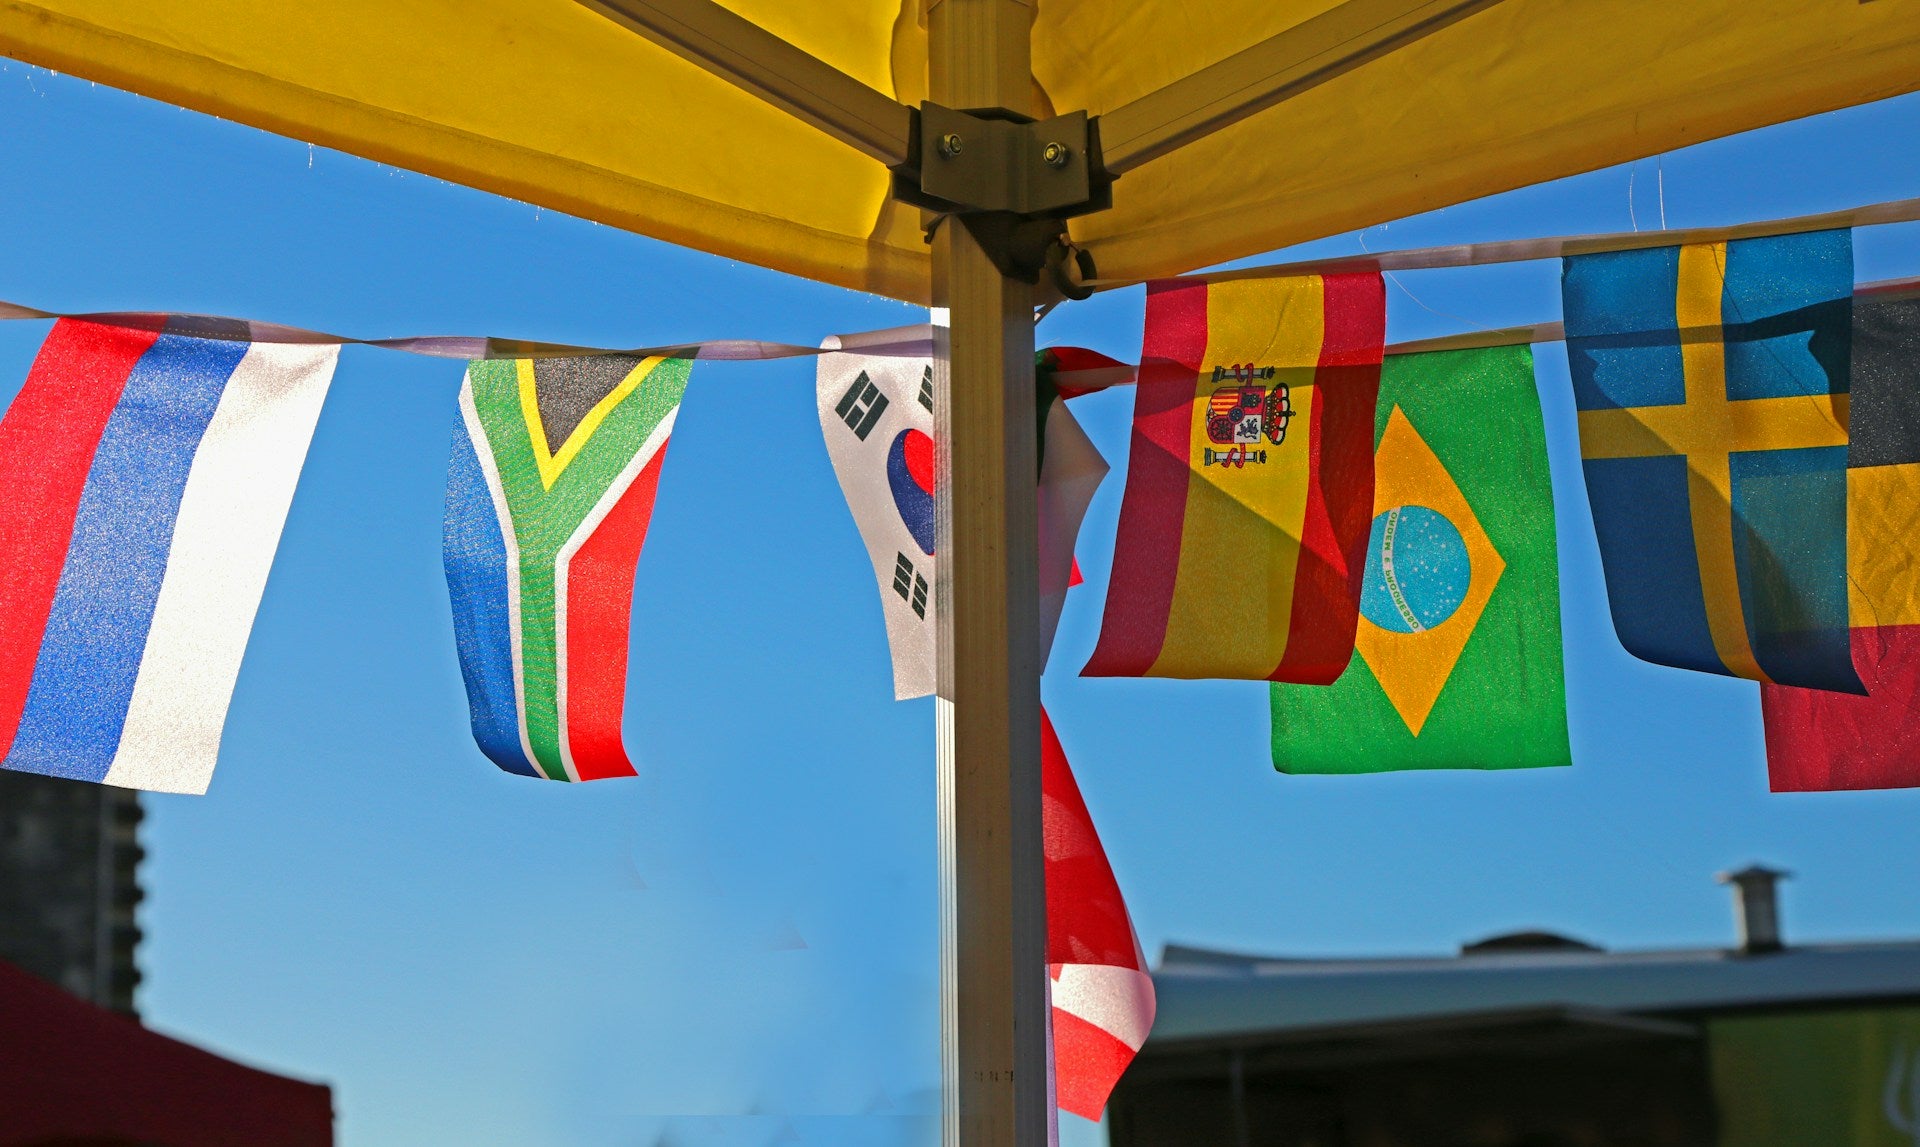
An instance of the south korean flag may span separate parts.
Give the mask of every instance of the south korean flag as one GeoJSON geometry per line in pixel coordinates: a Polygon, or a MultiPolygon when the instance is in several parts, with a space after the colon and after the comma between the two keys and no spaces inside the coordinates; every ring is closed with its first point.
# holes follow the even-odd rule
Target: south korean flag
{"type": "MultiPolygon", "coordinates": [[[[819,356],[817,378],[818,407],[825,440],[840,485],[871,558],[880,591],[893,663],[896,699],[931,695],[936,687],[934,592],[934,396],[931,358],[863,353],[832,336],[821,345],[832,352],[819,356]]],[[[882,340],[898,346],[921,338],[931,349],[930,325],[860,336],[864,346],[882,340]]]]}
{"type": "MultiPolygon", "coordinates": [[[[893,660],[897,700],[929,695],[936,689],[933,429],[934,397],[931,357],[908,356],[923,340],[930,353],[931,327],[913,327],[827,340],[818,367],[817,400],[825,439],[842,489],[870,555],[879,587],[893,660]],[[873,353],[884,344],[891,354],[873,353]]],[[[1036,495],[1038,526],[1039,656],[1044,667],[1075,571],[1074,548],[1087,507],[1109,467],[1066,406],[1063,396],[1131,380],[1132,371],[1090,351],[1054,349],[1045,352],[1036,385],[1041,401],[1038,449],[1041,459],[1036,495]]]]}

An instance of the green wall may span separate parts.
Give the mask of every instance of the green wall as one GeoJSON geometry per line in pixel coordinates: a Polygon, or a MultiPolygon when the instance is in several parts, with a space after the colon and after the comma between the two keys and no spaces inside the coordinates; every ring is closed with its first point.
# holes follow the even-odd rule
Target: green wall
{"type": "Polygon", "coordinates": [[[1713,1081],[1720,1108],[1723,1147],[1915,1147],[1920,1144],[1920,1006],[1728,1018],[1711,1021],[1709,1028],[1713,1081]]]}

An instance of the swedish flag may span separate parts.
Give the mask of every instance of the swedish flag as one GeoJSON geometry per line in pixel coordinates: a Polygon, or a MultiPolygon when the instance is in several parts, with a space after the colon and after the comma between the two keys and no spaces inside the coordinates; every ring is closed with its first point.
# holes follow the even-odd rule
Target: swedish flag
{"type": "Polygon", "coordinates": [[[1616,633],[1630,653],[1660,664],[1809,688],[1862,692],[1849,652],[1847,570],[1847,478],[1849,335],[1852,282],[1850,231],[1837,231],[1568,257],[1563,274],[1564,313],[1584,465],[1616,633]]]}

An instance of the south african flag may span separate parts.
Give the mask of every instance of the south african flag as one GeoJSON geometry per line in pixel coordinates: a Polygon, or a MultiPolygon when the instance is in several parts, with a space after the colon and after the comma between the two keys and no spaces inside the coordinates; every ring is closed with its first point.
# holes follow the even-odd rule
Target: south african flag
{"type": "Polygon", "coordinates": [[[634,774],[621,740],[629,617],[635,569],[643,546],[669,437],[691,368],[689,360],[610,355],[540,360],[492,360],[471,362],[463,387],[449,473],[443,546],[461,666],[467,689],[474,736],[482,751],[504,771],[555,780],[587,780],[634,774]]]}

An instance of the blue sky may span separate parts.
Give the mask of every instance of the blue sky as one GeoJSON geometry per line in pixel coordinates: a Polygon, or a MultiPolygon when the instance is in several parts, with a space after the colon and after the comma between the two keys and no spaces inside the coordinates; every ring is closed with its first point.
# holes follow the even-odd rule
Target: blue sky
{"type": "MultiPolygon", "coordinates": [[[[152,1025],[250,1062],[334,1084],[344,1147],[822,1143],[930,1143],[937,1048],[932,704],[894,702],[873,578],[820,441],[809,362],[697,366],[669,456],[637,587],[626,729],[641,778],[567,787],[497,773],[470,743],[439,562],[439,514],[460,364],[349,347],[326,408],[250,647],[210,794],[148,799],[143,1009],[152,1025]]],[[[1129,392],[1080,399],[1079,415],[1116,470],[1091,510],[1079,553],[1089,583],[1070,598],[1044,692],[1150,953],[1169,940],[1275,953],[1440,953],[1502,929],[1549,926],[1613,947],[1729,944],[1732,914],[1713,873],[1757,859],[1795,870],[1783,908],[1790,941],[1920,935],[1916,792],[1768,795],[1754,686],[1636,663],[1613,640],[1574,447],[1563,351],[1542,347],[1539,371],[1557,489],[1573,769],[1532,772],[1286,778],[1270,770],[1261,685],[1077,679],[1096,632],[1125,463],[1129,392]]],[[[736,335],[796,342],[917,320],[910,308],[702,255],[13,64],[0,71],[0,298],[56,309],[152,309],[234,314],[367,336],[469,332],[614,346],[736,335]]],[[[1920,194],[1920,100],[1909,96],[1314,243],[1313,254],[1659,225],[1690,226],[1801,214],[1920,194]]],[[[1556,319],[1556,265],[1403,274],[1389,288],[1390,338],[1556,319]]],[[[1136,356],[1143,297],[1136,289],[1059,309],[1041,339],[1136,356]]],[[[1860,279],[1920,274],[1920,228],[1896,225],[1857,234],[1860,279]]],[[[0,398],[17,390],[45,324],[0,324],[0,398]]],[[[1070,1145],[1100,1141],[1083,1122],[1067,1129],[1070,1145]]]]}

